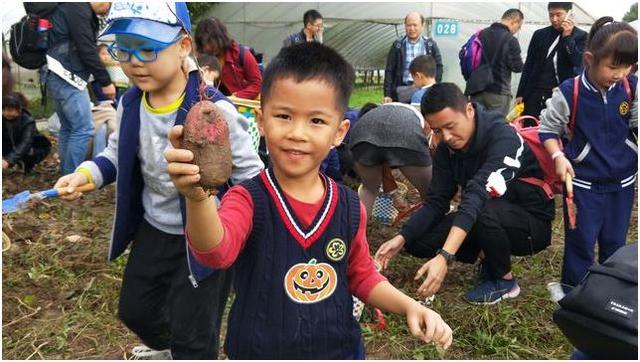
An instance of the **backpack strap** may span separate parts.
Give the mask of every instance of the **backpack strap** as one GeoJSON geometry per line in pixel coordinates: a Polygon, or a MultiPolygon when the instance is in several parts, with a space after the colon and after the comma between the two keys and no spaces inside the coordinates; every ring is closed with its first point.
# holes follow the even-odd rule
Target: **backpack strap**
{"type": "Polygon", "coordinates": [[[628,77],[624,77],[623,80],[623,85],[626,93],[629,100],[630,105],[631,104],[633,100],[632,90],[631,89],[628,77]]]}
{"type": "Polygon", "coordinates": [[[525,177],[523,178],[518,178],[518,181],[519,180],[526,183],[540,187],[545,193],[549,199],[553,199],[554,197],[554,193],[550,185],[543,180],[537,178],[531,177],[525,177]]]}
{"type": "Polygon", "coordinates": [[[483,42],[482,37],[481,37],[485,30],[489,29],[487,28],[483,29],[479,29],[474,35],[477,37],[481,44],[483,44],[482,49],[482,58],[486,64],[494,64],[497,58],[508,45],[509,43],[511,33],[507,31],[507,32],[500,37],[498,42],[499,44],[490,60],[487,58],[486,53],[483,42]]]}
{"type": "Polygon", "coordinates": [[[239,59],[238,63],[241,68],[244,66],[244,60],[245,46],[241,44],[239,44],[239,59]]]}
{"type": "Polygon", "coordinates": [[[577,106],[579,93],[580,79],[580,75],[579,75],[574,78],[573,87],[572,105],[569,123],[568,126],[569,130],[573,133],[575,126],[576,117],[577,111],[577,106]]]}

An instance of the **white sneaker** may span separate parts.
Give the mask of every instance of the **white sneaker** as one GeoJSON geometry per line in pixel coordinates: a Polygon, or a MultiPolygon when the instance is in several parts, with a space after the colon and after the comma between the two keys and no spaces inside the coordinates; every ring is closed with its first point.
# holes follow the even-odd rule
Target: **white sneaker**
{"type": "Polygon", "coordinates": [[[546,285],[548,292],[549,290],[551,300],[557,303],[562,299],[565,297],[566,293],[565,294],[565,288],[562,287],[567,287],[566,289],[571,289],[572,287],[568,285],[563,284],[559,282],[551,282],[546,285]]]}
{"type": "Polygon", "coordinates": [[[160,350],[160,351],[152,349],[145,345],[140,345],[134,347],[131,351],[131,359],[138,360],[171,360],[172,358],[170,349],[160,350]]]}

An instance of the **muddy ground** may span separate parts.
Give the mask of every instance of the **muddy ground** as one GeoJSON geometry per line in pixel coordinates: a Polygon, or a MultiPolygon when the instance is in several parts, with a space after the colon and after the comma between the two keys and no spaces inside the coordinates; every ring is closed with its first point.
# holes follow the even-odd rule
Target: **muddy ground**
{"type": "MultiPolygon", "coordinates": [[[[74,202],[51,200],[37,204],[27,211],[3,216],[2,288],[3,359],[121,359],[129,357],[127,353],[140,341],[117,320],[117,301],[126,254],[110,264],[106,260],[114,207],[114,186],[109,186],[98,192],[93,192],[74,202]]],[[[433,306],[454,329],[455,343],[447,353],[419,342],[410,336],[401,317],[386,314],[387,329],[381,332],[374,327],[368,310],[361,321],[368,359],[413,359],[434,358],[457,359],[565,359],[573,350],[552,322],[551,315],[556,306],[549,299],[545,286],[547,282],[559,279],[562,251],[562,219],[560,212],[555,220],[552,246],[537,255],[527,258],[514,258],[513,268],[523,292],[518,298],[488,307],[471,306],[462,300],[462,295],[471,285],[473,266],[456,264],[450,269],[445,286],[438,295],[433,306]]],[[[25,189],[38,190],[51,187],[57,178],[58,163],[55,153],[37,166],[33,175],[25,176],[15,171],[3,172],[2,195],[3,199],[25,189]]],[[[387,276],[394,285],[413,295],[418,285],[412,277],[423,261],[401,254],[393,262],[387,276]]],[[[383,242],[397,233],[398,229],[370,222],[368,232],[372,253],[383,242]]],[[[628,239],[637,241],[637,202],[628,239]]],[[[410,200],[417,201],[417,192],[412,192],[410,200]]]]}

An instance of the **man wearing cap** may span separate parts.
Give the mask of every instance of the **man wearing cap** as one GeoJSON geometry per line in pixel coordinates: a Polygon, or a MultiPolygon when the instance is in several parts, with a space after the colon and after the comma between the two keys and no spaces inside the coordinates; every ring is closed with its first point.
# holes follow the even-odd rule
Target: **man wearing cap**
{"type": "MultiPolygon", "coordinates": [[[[252,147],[246,119],[238,114],[232,103],[213,87],[203,89],[198,70],[185,71],[183,65],[192,51],[191,24],[186,3],[158,2],[113,3],[107,21],[107,27],[101,36],[115,35],[115,43],[109,47],[109,52],[136,85],[123,95],[117,110],[117,131],[111,134],[107,148],[92,160],[83,162],[75,173],[63,177],[55,184],[59,187],[76,187],[92,181],[99,188],[116,181],[116,207],[109,259],[116,259],[132,244],[124,273],[119,303],[118,317],[145,343],[132,350],[133,358],[216,359],[218,354],[218,342],[222,316],[230,287],[231,273],[224,270],[212,270],[199,265],[187,250],[184,229],[185,204],[169,177],[164,152],[171,147],[167,135],[172,126],[183,124],[190,108],[204,96],[216,104],[228,123],[233,169],[229,182],[235,184],[259,174],[262,164],[252,147]]],[[[81,194],[75,193],[70,198],[77,198],[81,194]]]]}
{"type": "Polygon", "coordinates": [[[90,99],[87,89],[87,83],[91,75],[100,84],[105,95],[113,99],[116,91],[105,68],[98,55],[96,36],[99,26],[97,16],[109,12],[110,2],[74,3],[63,2],[58,5],[51,15],[52,26],[49,37],[49,45],[46,56],[48,73],[46,77],[46,83],[48,92],[54,100],[56,112],[60,120],[61,126],[58,142],[60,161],[60,171],[62,175],[71,174],[84,159],[89,141],[93,134],[90,99]]]}

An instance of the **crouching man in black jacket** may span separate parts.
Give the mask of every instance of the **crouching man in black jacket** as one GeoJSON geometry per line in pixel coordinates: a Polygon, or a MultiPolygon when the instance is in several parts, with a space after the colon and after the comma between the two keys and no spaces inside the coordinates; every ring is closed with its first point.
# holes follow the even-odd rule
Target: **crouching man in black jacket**
{"type": "Polygon", "coordinates": [[[433,131],[441,140],[434,157],[432,182],[425,203],[410,219],[398,235],[383,244],[376,254],[376,259],[385,269],[391,259],[404,247],[413,256],[431,259],[417,271],[416,280],[426,274],[426,279],[418,289],[419,296],[429,297],[439,290],[445,278],[449,264],[455,260],[473,264],[481,253],[485,256],[481,261],[476,287],[465,294],[465,299],[474,304],[495,304],[503,299],[516,297],[521,291],[511,271],[510,255],[532,255],[544,249],[550,244],[552,222],[554,215],[554,203],[542,189],[518,179],[528,177],[543,178],[543,174],[534,155],[523,140],[498,112],[487,112],[478,104],[468,103],[460,90],[452,83],[435,84],[422,100],[421,111],[433,131]],[[449,213],[451,200],[457,191],[458,185],[462,188],[461,202],[456,212],[449,213]]]}

